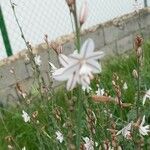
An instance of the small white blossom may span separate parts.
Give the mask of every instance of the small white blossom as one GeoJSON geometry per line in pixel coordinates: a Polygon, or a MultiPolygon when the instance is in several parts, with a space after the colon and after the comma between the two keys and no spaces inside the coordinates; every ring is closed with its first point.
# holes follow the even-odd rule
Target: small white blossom
{"type": "Polygon", "coordinates": [[[83,139],[85,143],[84,146],[85,150],[94,150],[94,143],[91,138],[90,140],[88,137],[84,137],[83,139]]]}
{"type": "Polygon", "coordinates": [[[134,11],[139,12],[140,8],[141,10],[143,6],[142,7],[142,3],[138,2],[138,0],[135,0],[134,5],[133,3],[133,7],[134,11]]]}
{"type": "Polygon", "coordinates": [[[146,93],[143,98],[143,106],[145,104],[146,100],[146,99],[150,99],[150,88],[146,93]]]}
{"type": "Polygon", "coordinates": [[[98,89],[96,92],[96,95],[99,96],[103,96],[105,92],[105,90],[100,88],[99,85],[97,85],[98,89]]]}
{"type": "Polygon", "coordinates": [[[119,131],[118,131],[116,135],[118,135],[122,133],[123,136],[127,139],[131,139],[131,132],[132,122],[130,123],[122,129],[119,131]]]}
{"type": "Polygon", "coordinates": [[[30,122],[30,117],[23,109],[22,114],[22,116],[25,122],[30,122]]]}
{"type": "Polygon", "coordinates": [[[22,150],[26,150],[26,147],[23,147],[22,150]]]}
{"type": "Polygon", "coordinates": [[[90,86],[82,86],[82,90],[87,92],[88,93],[93,90],[92,89],[90,86]]]}
{"type": "Polygon", "coordinates": [[[94,43],[92,39],[87,39],[81,48],[80,52],[78,53],[74,53],[70,55],[68,57],[64,55],[61,58],[59,55],[59,60],[63,67],[59,69],[58,69],[53,73],[53,77],[54,79],[59,81],[63,81],[67,80],[67,90],[71,90],[75,87],[77,83],[82,85],[86,87],[90,85],[90,80],[93,79],[93,74],[96,73],[100,73],[101,71],[101,66],[98,61],[99,58],[100,60],[103,56],[103,52],[100,51],[94,52],[94,43]]]}
{"type": "Polygon", "coordinates": [[[60,131],[56,131],[55,133],[57,137],[55,138],[61,143],[62,143],[64,139],[62,133],[60,131]]]}
{"type": "Polygon", "coordinates": [[[139,131],[141,135],[145,136],[146,134],[147,136],[149,131],[150,133],[150,126],[149,125],[143,126],[145,123],[145,115],[144,115],[141,123],[139,127],[139,131]]]}
{"type": "Polygon", "coordinates": [[[128,88],[126,81],[123,85],[123,89],[125,90],[129,89],[128,88]]]}
{"type": "Polygon", "coordinates": [[[41,66],[42,62],[40,55],[36,55],[34,58],[36,65],[41,66]]]}

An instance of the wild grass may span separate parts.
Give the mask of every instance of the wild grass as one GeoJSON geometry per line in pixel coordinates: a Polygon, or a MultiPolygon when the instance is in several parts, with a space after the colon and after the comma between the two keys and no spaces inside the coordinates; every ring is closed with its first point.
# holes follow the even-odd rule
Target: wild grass
{"type": "MultiPolygon", "coordinates": [[[[76,89],[70,92],[67,92],[64,87],[60,87],[52,95],[45,99],[41,100],[41,96],[37,93],[29,98],[30,103],[25,103],[28,101],[23,99],[23,103],[18,106],[14,108],[0,108],[0,150],[12,149],[17,150],[21,149],[26,146],[26,150],[55,150],[76,149],[75,146],[76,132],[77,128],[76,123],[77,119],[76,118],[77,108],[78,110],[77,102],[79,95],[76,89]],[[30,122],[25,123],[22,117],[22,110],[24,110],[28,113],[31,118],[30,122]],[[56,138],[55,131],[59,131],[64,135],[64,140],[61,144],[56,138]]],[[[95,144],[95,149],[99,149],[100,146],[103,146],[105,140],[111,141],[112,136],[108,128],[113,128],[118,130],[123,128],[123,125],[125,125],[129,122],[136,119],[136,109],[134,106],[136,95],[137,87],[137,83],[132,74],[133,69],[137,68],[135,53],[133,49],[130,53],[120,56],[111,57],[106,60],[102,63],[102,73],[96,76],[95,79],[91,84],[92,90],[90,93],[86,93],[88,96],[87,100],[83,99],[84,106],[82,112],[83,119],[81,123],[81,129],[82,133],[81,137],[81,149],[84,142],[82,137],[90,137],[95,140],[93,141],[99,143],[97,148],[95,144]],[[91,97],[97,89],[96,84],[105,89],[106,92],[113,97],[115,94],[112,84],[112,77],[115,72],[118,75],[120,79],[127,83],[128,89],[123,91],[122,92],[122,98],[123,102],[132,104],[132,106],[126,109],[120,109],[118,105],[101,103],[94,103],[91,97]],[[113,119],[109,116],[113,113],[113,119]],[[94,111],[95,117],[93,114],[94,111]]],[[[144,60],[141,73],[141,92],[141,102],[145,91],[150,87],[150,42],[148,41],[143,45],[144,53],[144,60]]],[[[137,143],[133,140],[128,140],[124,138],[120,134],[118,142],[120,146],[124,149],[134,149],[138,148],[137,143]]],[[[147,119],[147,123],[150,123],[150,112],[149,110],[150,102],[146,100],[146,105],[140,107],[141,116],[145,114],[147,119]]],[[[150,139],[148,135],[144,140],[143,149],[150,149],[150,139]]],[[[141,138],[139,135],[135,134],[136,138],[140,140],[141,138]]]]}

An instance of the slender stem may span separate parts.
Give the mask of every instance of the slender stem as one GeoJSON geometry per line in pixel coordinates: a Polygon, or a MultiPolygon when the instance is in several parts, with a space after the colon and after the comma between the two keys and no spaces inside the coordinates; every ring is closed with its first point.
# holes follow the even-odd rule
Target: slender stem
{"type": "Polygon", "coordinates": [[[73,13],[75,25],[76,33],[76,46],[79,53],[80,50],[80,29],[78,23],[77,10],[76,3],[75,1],[73,13]]]}
{"type": "Polygon", "coordinates": [[[139,109],[140,95],[140,62],[138,57],[137,60],[137,71],[138,75],[137,82],[137,97],[136,106],[137,120],[139,116],[139,109]]]}
{"type": "Polygon", "coordinates": [[[32,48],[28,41],[26,39],[24,33],[17,17],[15,9],[15,4],[10,0],[10,2],[13,12],[13,16],[14,14],[15,19],[20,31],[22,39],[23,39],[26,46],[29,52],[31,58],[30,59],[31,61],[32,59],[31,64],[34,69],[37,76],[38,81],[39,91],[41,98],[42,99],[43,99],[43,95],[41,89],[42,91],[41,86],[44,85],[45,85],[43,77],[40,75],[40,69],[36,63],[34,57],[33,53],[32,52],[32,48]]]}
{"type": "MultiPolygon", "coordinates": [[[[84,95],[82,91],[82,89],[83,88],[79,87],[78,92],[79,97],[78,95],[77,108],[77,118],[76,122],[77,126],[76,135],[76,144],[77,150],[80,150],[80,144],[82,133],[82,126],[83,110],[83,105],[84,95]]],[[[80,28],[78,23],[77,10],[77,6],[75,1],[74,8],[72,11],[74,19],[76,34],[76,47],[79,53],[80,51],[80,28]]]]}
{"type": "Polygon", "coordinates": [[[82,133],[81,128],[82,130],[82,125],[83,111],[83,105],[84,95],[82,91],[81,86],[78,91],[79,95],[77,103],[77,135],[76,142],[77,150],[80,150],[80,144],[82,133]]]}
{"type": "Polygon", "coordinates": [[[70,10],[70,17],[72,29],[73,33],[75,33],[74,24],[72,18],[72,14],[71,16],[72,12],[70,10]]]}
{"type": "Polygon", "coordinates": [[[21,36],[25,43],[27,47],[28,48],[29,48],[25,37],[21,26],[18,20],[14,6],[15,8],[15,6],[12,2],[11,0],[10,0],[10,2],[13,12],[15,19],[21,33],[21,36]]]}

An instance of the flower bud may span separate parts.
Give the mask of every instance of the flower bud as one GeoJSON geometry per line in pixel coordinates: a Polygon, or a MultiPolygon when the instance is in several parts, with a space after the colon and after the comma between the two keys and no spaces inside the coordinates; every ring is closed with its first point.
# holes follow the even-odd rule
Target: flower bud
{"type": "Polygon", "coordinates": [[[142,48],[140,46],[138,49],[137,47],[136,55],[137,53],[137,57],[141,57],[142,55],[142,48]]]}
{"type": "Polygon", "coordinates": [[[79,19],[81,27],[82,25],[83,24],[84,24],[88,16],[88,9],[87,2],[88,1],[84,0],[84,2],[80,10],[79,19]]]}
{"type": "Polygon", "coordinates": [[[139,35],[137,35],[134,41],[135,50],[137,51],[138,48],[142,46],[143,42],[143,38],[139,35]]]}
{"type": "Polygon", "coordinates": [[[66,0],[66,2],[68,5],[70,7],[75,4],[75,0],[66,0]]]}
{"type": "Polygon", "coordinates": [[[135,76],[133,77],[137,79],[138,78],[138,74],[136,70],[134,69],[132,73],[132,75],[135,76]]]}

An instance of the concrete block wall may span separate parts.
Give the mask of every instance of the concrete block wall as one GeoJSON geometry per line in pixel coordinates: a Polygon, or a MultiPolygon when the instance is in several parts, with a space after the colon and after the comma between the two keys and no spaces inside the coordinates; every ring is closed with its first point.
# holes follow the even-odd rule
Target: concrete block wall
{"type": "MultiPolygon", "coordinates": [[[[99,24],[89,29],[82,31],[81,41],[82,43],[88,38],[92,38],[94,41],[96,50],[100,50],[105,52],[106,56],[109,55],[117,55],[125,53],[133,48],[133,44],[134,38],[136,34],[142,34],[145,40],[150,38],[150,8],[145,8],[138,13],[134,12],[109,21],[102,24],[99,24]]],[[[30,63],[25,60],[25,56],[28,50],[24,50],[19,53],[15,55],[4,60],[0,61],[0,102],[6,105],[13,103],[17,103],[18,98],[18,94],[16,88],[17,82],[22,87],[24,91],[28,92],[31,91],[34,81],[33,71],[30,63]],[[15,72],[15,74],[10,73],[12,68],[15,72]]],[[[48,49],[46,44],[42,43],[34,47],[34,53],[40,55],[42,60],[41,71],[43,78],[48,86],[50,82],[49,73],[49,67],[48,60],[58,66],[58,60],[56,55],[54,51],[48,49]],[[49,55],[50,52],[50,56],[49,55]]],[[[74,43],[74,35],[72,34],[67,36],[59,37],[55,42],[63,45],[63,53],[66,54],[72,53],[75,48],[74,43]]]]}

